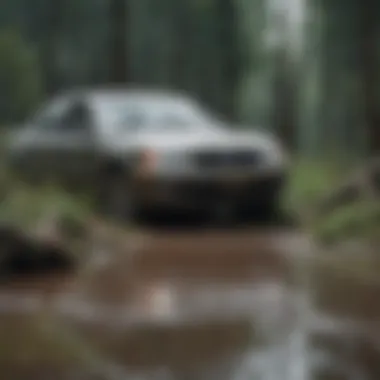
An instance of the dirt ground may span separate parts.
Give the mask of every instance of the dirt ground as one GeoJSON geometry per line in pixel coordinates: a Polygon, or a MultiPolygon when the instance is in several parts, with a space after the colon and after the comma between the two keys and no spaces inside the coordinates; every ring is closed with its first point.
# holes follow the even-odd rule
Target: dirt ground
{"type": "Polygon", "coordinates": [[[0,289],[1,328],[0,337],[3,346],[0,364],[1,372],[12,374],[12,378],[24,378],[23,374],[39,373],[44,367],[47,373],[72,369],[86,370],[93,365],[96,373],[103,371],[101,362],[116,362],[140,372],[164,368],[182,372],[232,358],[248,349],[253,340],[252,315],[256,287],[264,283],[276,283],[287,284],[292,275],[292,264],[286,252],[286,242],[278,243],[284,234],[275,229],[247,230],[161,231],[148,230],[128,233],[120,239],[109,239],[108,243],[96,247],[85,266],[76,275],[50,276],[14,281],[0,289]],[[46,326],[56,326],[48,334],[46,326]]]}
{"type": "MultiPolygon", "coordinates": [[[[303,318],[310,317],[300,296],[306,288],[307,267],[300,266],[309,253],[310,240],[298,231],[273,227],[227,229],[175,230],[120,230],[99,225],[95,227],[91,244],[84,247],[82,264],[76,274],[50,275],[18,279],[0,287],[0,371],[5,379],[140,379],[229,380],[235,378],[235,370],[243,366],[244,358],[255,352],[269,359],[268,373],[281,362],[272,356],[271,345],[280,346],[292,333],[305,334],[303,318]]],[[[311,344],[342,358],[330,367],[320,367],[317,372],[324,378],[351,379],[346,369],[351,367],[368,369],[378,378],[378,350],[370,338],[376,338],[378,329],[370,330],[366,327],[364,336],[357,328],[355,318],[371,317],[372,322],[376,318],[374,305],[379,288],[356,286],[352,280],[337,281],[325,272],[318,274],[314,267],[314,274],[320,282],[314,282],[315,300],[324,304],[323,308],[332,313],[329,317],[343,316],[342,327],[350,317],[354,325],[339,329],[340,321],[326,321],[326,326],[317,323],[317,331],[308,333],[311,344]]],[[[290,355],[284,368],[293,365],[298,368],[305,356],[306,346],[297,347],[300,341],[295,334],[295,343],[284,344],[286,359],[290,355]]],[[[281,366],[276,379],[293,379],[293,374],[283,376],[281,366]]],[[[245,379],[255,378],[247,372],[245,379]]]]}

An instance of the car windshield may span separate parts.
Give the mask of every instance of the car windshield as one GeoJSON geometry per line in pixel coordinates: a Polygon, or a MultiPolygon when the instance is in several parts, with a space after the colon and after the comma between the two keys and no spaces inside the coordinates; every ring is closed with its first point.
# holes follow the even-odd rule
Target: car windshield
{"type": "Polygon", "coordinates": [[[193,102],[173,99],[141,99],[125,96],[127,97],[112,97],[104,98],[98,102],[97,108],[105,125],[125,131],[135,132],[146,131],[158,131],[162,132],[171,131],[185,131],[196,128],[203,129],[210,129],[215,122],[212,116],[207,114],[200,106],[193,102]]]}

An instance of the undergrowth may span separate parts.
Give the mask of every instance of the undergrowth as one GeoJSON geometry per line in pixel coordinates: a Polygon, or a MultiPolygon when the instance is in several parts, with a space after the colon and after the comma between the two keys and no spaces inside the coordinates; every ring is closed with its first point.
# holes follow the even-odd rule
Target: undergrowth
{"type": "MultiPolygon", "coordinates": [[[[318,202],[340,184],[350,174],[350,170],[346,167],[335,162],[309,162],[303,161],[293,166],[288,185],[284,193],[283,203],[287,211],[297,216],[301,224],[304,215],[311,214],[318,206],[318,202]]],[[[323,242],[335,242],[347,239],[358,238],[369,238],[380,236],[380,199],[368,199],[364,194],[355,201],[355,202],[329,210],[320,218],[311,221],[311,231],[317,239],[323,242]]]]}
{"type": "Polygon", "coordinates": [[[84,222],[93,216],[93,210],[90,198],[85,196],[72,195],[59,187],[52,185],[30,186],[19,183],[12,183],[2,195],[0,210],[0,221],[10,223],[25,228],[33,227],[36,222],[47,216],[57,215],[68,220],[80,222],[84,222]]]}

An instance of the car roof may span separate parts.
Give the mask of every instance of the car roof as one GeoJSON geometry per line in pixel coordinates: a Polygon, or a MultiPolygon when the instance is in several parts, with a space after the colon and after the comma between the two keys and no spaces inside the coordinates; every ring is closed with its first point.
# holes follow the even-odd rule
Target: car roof
{"type": "Polygon", "coordinates": [[[180,91],[160,89],[150,88],[134,88],[122,86],[109,86],[111,87],[91,88],[78,88],[67,91],[62,94],[63,96],[76,97],[83,99],[89,103],[98,102],[111,99],[124,99],[129,98],[135,101],[145,101],[149,102],[162,101],[174,101],[178,102],[185,101],[190,101],[191,99],[188,95],[180,91]]]}

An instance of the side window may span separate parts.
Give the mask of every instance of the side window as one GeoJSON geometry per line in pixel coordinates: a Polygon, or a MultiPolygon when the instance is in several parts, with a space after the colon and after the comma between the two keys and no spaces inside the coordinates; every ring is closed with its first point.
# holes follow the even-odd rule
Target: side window
{"type": "Polygon", "coordinates": [[[91,120],[91,114],[90,110],[85,103],[79,100],[74,100],[67,98],[62,98],[53,101],[46,106],[38,113],[34,123],[36,129],[51,131],[84,131],[89,127],[91,120]]]}
{"type": "Polygon", "coordinates": [[[63,114],[61,119],[58,123],[58,127],[63,130],[68,131],[77,131],[79,132],[88,130],[90,128],[91,120],[91,113],[89,108],[85,103],[80,101],[76,101],[71,103],[64,114],[63,114]]]}
{"type": "Polygon", "coordinates": [[[138,109],[128,109],[124,111],[120,121],[122,126],[123,126],[123,129],[129,132],[137,132],[139,131],[147,125],[147,122],[146,115],[142,110],[138,109]]]}
{"type": "Polygon", "coordinates": [[[55,99],[51,101],[42,107],[37,113],[35,117],[33,122],[34,128],[38,129],[49,130],[56,128],[65,112],[66,112],[68,107],[68,103],[67,99],[58,98],[60,99],[55,99]]]}
{"type": "Polygon", "coordinates": [[[182,129],[187,127],[191,124],[190,123],[187,117],[181,113],[177,112],[169,111],[165,111],[157,114],[154,121],[156,125],[160,128],[165,129],[182,129]]]}

